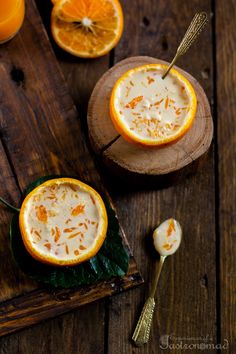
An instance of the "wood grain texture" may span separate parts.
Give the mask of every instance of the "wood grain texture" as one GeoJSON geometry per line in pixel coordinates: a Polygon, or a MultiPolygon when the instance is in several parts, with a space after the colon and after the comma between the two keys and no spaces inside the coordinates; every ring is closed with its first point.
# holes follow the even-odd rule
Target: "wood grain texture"
{"type": "MultiPolygon", "coordinates": [[[[33,0],[28,2],[27,15],[21,33],[10,42],[0,48],[0,80],[5,84],[0,86],[1,108],[0,122],[1,126],[1,157],[1,164],[5,171],[1,177],[2,186],[4,186],[4,179],[10,172],[14,173],[14,180],[9,182],[9,187],[12,192],[11,200],[17,193],[22,192],[26,185],[40,176],[54,173],[73,175],[91,184],[96,188],[107,194],[106,188],[96,169],[85,143],[78,114],[70,97],[59,67],[56,61],[33,0]],[[9,160],[9,166],[7,163],[6,154],[9,160]]],[[[8,270],[8,280],[1,284],[2,299],[0,321],[0,336],[31,325],[40,321],[63,313],[89,302],[131,287],[131,284],[136,285],[142,282],[132,255],[130,259],[130,271],[126,278],[115,280],[110,283],[100,283],[93,287],[81,288],[72,292],[51,291],[40,287],[16,272],[13,261],[10,257],[8,247],[1,247],[2,257],[12,261],[12,267],[6,262],[6,270],[8,270]],[[13,285],[9,291],[11,281],[13,285]],[[31,291],[35,288],[39,289],[31,291]],[[16,293],[12,292],[16,289],[16,293]],[[23,279],[22,283],[18,284],[23,279]]],[[[100,308],[100,315],[97,319],[98,333],[103,333],[103,325],[104,309],[100,308]]],[[[6,243],[7,234],[1,234],[2,243],[6,243]]],[[[123,235],[124,242],[127,247],[127,241],[123,235]]]]}
{"type": "MultiPolygon", "coordinates": [[[[0,303],[7,300],[12,297],[21,295],[24,291],[31,291],[38,286],[33,281],[31,282],[21,273],[12,260],[11,252],[8,240],[8,235],[9,225],[13,214],[0,205],[0,258],[1,262],[0,271],[0,303]]],[[[20,193],[15,183],[15,179],[5,153],[5,151],[1,141],[0,142],[0,195],[14,205],[18,205],[20,198],[20,193]]],[[[0,127],[1,125],[1,118],[2,112],[0,109],[0,127]]]]}
{"type": "Polygon", "coordinates": [[[93,353],[102,354],[104,353],[104,345],[103,326],[100,325],[105,322],[104,301],[99,302],[101,303],[94,303],[81,307],[81,308],[63,316],[58,317],[52,320],[42,322],[27,329],[8,336],[2,337],[0,340],[0,350],[1,354],[10,354],[56,353],[60,354],[71,353],[76,353],[89,354],[93,353]],[[92,314],[94,321],[91,321],[91,314],[92,314]],[[87,340],[84,340],[84,333],[86,336],[87,340]]]}
{"type": "MultiPolygon", "coordinates": [[[[135,253],[139,265],[141,265],[145,280],[149,282],[152,276],[154,258],[151,238],[152,230],[162,221],[171,216],[179,220],[184,229],[183,242],[178,252],[171,258],[167,260],[159,284],[157,296],[157,305],[151,333],[151,339],[147,346],[136,350],[140,353],[160,353],[160,344],[164,345],[166,340],[165,335],[172,335],[171,344],[177,344],[181,341],[172,337],[193,338],[209,334],[213,343],[217,343],[216,332],[216,303],[215,234],[213,156],[211,149],[201,170],[193,177],[183,180],[181,184],[164,190],[158,190],[158,185],[150,191],[122,192],[126,183],[117,184],[112,188],[119,215],[135,253]]],[[[164,0],[156,2],[145,0],[138,0],[134,9],[133,3],[126,1],[121,1],[126,15],[125,30],[120,45],[115,52],[115,63],[129,56],[140,55],[148,55],[169,60],[173,57],[177,46],[194,14],[198,9],[205,10],[209,14],[211,7],[210,1],[195,0],[191,2],[169,1],[168,6],[164,0]]],[[[108,348],[109,353],[119,352],[128,354],[136,352],[131,342],[131,337],[147,293],[143,287],[126,295],[110,300],[110,306],[108,348]]],[[[213,90],[212,69],[211,29],[210,26],[203,32],[198,41],[177,64],[196,78],[202,85],[210,100],[213,90]]],[[[165,349],[166,353],[181,353],[180,349],[165,349]]]]}
{"type": "MultiPolygon", "coordinates": [[[[70,314],[48,321],[42,324],[36,325],[29,329],[2,339],[5,350],[12,353],[33,354],[31,353],[40,354],[43,352],[50,354],[56,352],[60,354],[71,353],[91,354],[92,353],[103,354],[105,349],[104,335],[105,325],[107,320],[106,315],[106,301],[102,301],[93,303],[88,306],[84,306],[70,314]],[[35,337],[39,338],[40,346],[35,341],[35,337]],[[86,337],[86,341],[82,340],[86,337]]],[[[79,116],[83,131],[86,136],[86,125],[82,123],[86,122],[86,115],[87,103],[92,90],[96,82],[107,69],[109,64],[109,55],[92,61],[83,60],[72,56],[61,50],[52,42],[53,48],[61,65],[62,70],[67,80],[69,89],[79,112],[79,116]]],[[[48,32],[49,37],[51,37],[50,28],[50,13],[52,5],[50,0],[46,1],[36,0],[41,15],[48,32]]]]}
{"type": "Polygon", "coordinates": [[[236,262],[235,258],[236,252],[236,240],[235,236],[236,228],[236,138],[236,76],[235,72],[236,58],[235,54],[236,48],[235,18],[236,12],[236,4],[234,0],[216,2],[216,32],[217,50],[216,54],[217,74],[217,109],[219,166],[218,164],[219,178],[219,237],[220,281],[220,309],[221,321],[220,328],[221,342],[223,343],[225,339],[229,341],[229,348],[224,352],[231,353],[236,353],[236,262]]]}
{"type": "Polygon", "coordinates": [[[180,170],[193,162],[206,153],[209,148],[213,135],[213,125],[210,108],[207,98],[201,86],[192,76],[180,69],[178,69],[191,83],[195,91],[197,97],[198,105],[196,116],[192,128],[177,143],[170,144],[158,149],[141,147],[127,142],[123,137],[118,134],[114,127],[109,114],[109,103],[112,89],[117,79],[130,69],[147,64],[158,63],[167,64],[164,61],[146,56],[141,57],[131,57],[120,62],[103,75],[96,85],[91,96],[88,109],[88,127],[91,144],[96,154],[102,157],[108,167],[117,168],[127,170],[137,178],[137,174],[145,177],[148,175],[155,176],[168,174],[180,170]]]}
{"type": "Polygon", "coordinates": [[[23,328],[28,327],[43,320],[54,317],[77,308],[81,306],[99,299],[119,293],[143,282],[139,272],[137,271],[136,264],[133,258],[131,257],[128,274],[121,279],[115,278],[108,281],[88,286],[81,287],[77,290],[53,290],[39,289],[14,298],[1,303],[0,324],[0,336],[11,333],[23,328]]]}

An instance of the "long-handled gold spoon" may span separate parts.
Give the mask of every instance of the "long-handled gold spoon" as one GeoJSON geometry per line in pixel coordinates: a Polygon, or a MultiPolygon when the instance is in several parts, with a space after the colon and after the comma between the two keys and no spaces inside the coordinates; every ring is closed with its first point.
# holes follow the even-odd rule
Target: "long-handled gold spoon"
{"type": "Polygon", "coordinates": [[[196,39],[197,38],[208,21],[207,14],[204,12],[199,12],[201,13],[196,13],[187,30],[178,48],[174,57],[167,70],[162,77],[163,80],[167,75],[179,57],[186,53],[186,52],[196,39]]]}
{"type": "Polygon", "coordinates": [[[168,219],[155,229],[153,234],[154,244],[156,250],[160,255],[160,261],[156,263],[153,281],[151,287],[149,295],[145,303],[139,319],[132,337],[133,340],[138,347],[148,342],[149,338],[152,321],[155,305],[155,294],[158,282],[163,265],[166,257],[175,253],[179,247],[182,237],[182,230],[180,224],[176,220],[172,219],[168,219]]]}

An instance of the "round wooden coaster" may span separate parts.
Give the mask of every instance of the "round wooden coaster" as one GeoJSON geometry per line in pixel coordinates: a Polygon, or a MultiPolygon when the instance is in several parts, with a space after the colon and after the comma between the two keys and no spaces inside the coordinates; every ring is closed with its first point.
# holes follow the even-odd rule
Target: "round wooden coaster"
{"type": "Polygon", "coordinates": [[[101,156],[107,166],[117,170],[117,168],[127,171],[136,175],[155,176],[165,175],[178,170],[182,169],[203,155],[208,149],[212,140],[213,134],[213,123],[209,103],[207,98],[200,84],[190,75],[181,69],[176,67],[192,84],[196,92],[198,103],[197,113],[193,125],[189,131],[176,143],[159,148],[151,148],[141,147],[127,142],[118,134],[113,125],[109,115],[109,102],[111,91],[116,81],[120,76],[131,68],[150,63],[167,63],[161,60],[149,57],[141,56],[126,59],[118,63],[103,75],[96,85],[90,98],[87,117],[88,123],[89,135],[92,147],[97,154],[101,156]]]}

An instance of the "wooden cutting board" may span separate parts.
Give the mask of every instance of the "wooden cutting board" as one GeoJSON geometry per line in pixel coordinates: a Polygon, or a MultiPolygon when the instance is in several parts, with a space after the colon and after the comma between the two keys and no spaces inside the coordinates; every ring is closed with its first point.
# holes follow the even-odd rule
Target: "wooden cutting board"
{"type": "Polygon", "coordinates": [[[191,170],[191,165],[208,151],[213,137],[213,122],[209,103],[206,95],[203,89],[195,78],[180,68],[176,67],[180,73],[187,78],[194,88],[198,102],[196,115],[193,125],[185,135],[176,142],[157,148],[149,148],[130,143],[117,133],[111,120],[109,112],[109,102],[112,89],[117,79],[130,69],[147,64],[169,64],[161,59],[144,56],[137,56],[124,59],[107,71],[100,79],[97,83],[90,98],[88,110],[88,125],[91,144],[96,154],[101,157],[104,162],[109,168],[125,178],[130,176],[133,180],[142,179],[147,182],[157,177],[156,181],[160,180],[160,176],[166,178],[169,174],[175,175],[175,180],[182,177],[183,170],[191,170]]]}
{"type": "MultiPolygon", "coordinates": [[[[26,16],[23,27],[18,35],[11,41],[0,47],[0,191],[0,195],[15,205],[19,205],[22,192],[28,184],[41,176],[55,173],[59,174],[74,175],[92,185],[107,194],[104,184],[95,167],[93,160],[88,151],[82,130],[78,114],[68,93],[67,88],[36,7],[33,0],[28,0],[26,16]]],[[[0,207],[0,258],[1,262],[0,273],[0,336],[10,333],[38,322],[61,314],[85,304],[112,294],[118,293],[143,282],[130,249],[130,264],[128,274],[123,279],[118,278],[92,286],[82,287],[77,290],[46,290],[22,274],[15,265],[11,256],[8,241],[8,232],[11,215],[5,208],[0,207]]],[[[123,233],[124,243],[128,246],[127,239],[123,233]]]]}

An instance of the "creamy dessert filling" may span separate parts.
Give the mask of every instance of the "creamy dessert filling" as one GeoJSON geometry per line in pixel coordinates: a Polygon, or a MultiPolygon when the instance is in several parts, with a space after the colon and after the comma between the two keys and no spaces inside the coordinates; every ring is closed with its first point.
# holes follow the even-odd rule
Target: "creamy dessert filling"
{"type": "Polygon", "coordinates": [[[163,256],[167,256],[172,254],[175,253],[179,246],[181,241],[182,234],[182,230],[179,223],[174,219],[173,220],[172,218],[165,221],[154,231],[153,235],[154,245],[159,254],[163,256]]]}
{"type": "Polygon", "coordinates": [[[97,236],[101,233],[103,225],[103,218],[101,210],[98,206],[99,201],[86,190],[75,184],[66,182],[62,183],[56,183],[52,185],[39,187],[38,191],[29,198],[24,213],[24,217],[27,235],[33,249],[41,254],[45,256],[49,255],[55,259],[64,260],[76,257],[88,251],[96,242],[97,236]]]}
{"type": "Polygon", "coordinates": [[[150,68],[140,67],[130,71],[120,83],[117,89],[114,103],[116,112],[122,124],[131,135],[134,135],[141,139],[155,140],[172,136],[178,132],[184,124],[188,116],[191,106],[191,95],[188,88],[180,78],[171,71],[163,81],[162,76],[164,72],[163,67],[155,67],[150,68]]]}

